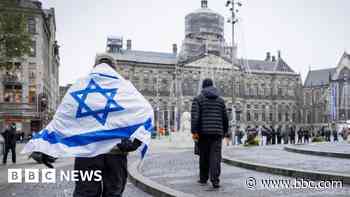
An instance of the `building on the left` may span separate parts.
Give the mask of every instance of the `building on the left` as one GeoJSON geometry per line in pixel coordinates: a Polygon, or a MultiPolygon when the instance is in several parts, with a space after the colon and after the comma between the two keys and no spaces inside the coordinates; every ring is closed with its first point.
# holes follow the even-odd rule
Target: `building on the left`
{"type": "Polygon", "coordinates": [[[22,0],[17,0],[17,7],[9,7],[1,6],[0,10],[5,10],[13,12],[23,12],[27,18],[27,30],[31,33],[32,39],[31,54],[27,56],[13,60],[14,66],[10,69],[3,66],[0,70],[0,131],[2,131],[7,124],[11,122],[15,122],[17,126],[18,132],[23,132],[28,136],[34,131],[39,131],[42,126],[46,124],[54,113],[59,103],[60,98],[59,93],[59,68],[60,64],[59,51],[59,46],[56,40],[56,29],[55,12],[54,8],[44,9],[40,1],[22,0]]]}

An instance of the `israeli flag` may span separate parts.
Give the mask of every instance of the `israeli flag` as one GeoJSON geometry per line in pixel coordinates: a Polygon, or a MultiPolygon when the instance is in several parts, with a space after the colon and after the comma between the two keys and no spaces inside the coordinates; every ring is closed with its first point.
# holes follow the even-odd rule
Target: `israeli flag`
{"type": "Polygon", "coordinates": [[[142,158],[145,156],[150,142],[154,119],[153,117],[154,113],[150,104],[131,83],[120,75],[107,64],[100,64],[95,67],[88,76],[78,80],[68,91],[64,97],[53,118],[46,128],[34,135],[32,139],[27,143],[21,153],[42,152],[54,157],[91,157],[110,152],[113,147],[121,141],[121,138],[137,139],[143,142],[140,148],[142,158]]]}

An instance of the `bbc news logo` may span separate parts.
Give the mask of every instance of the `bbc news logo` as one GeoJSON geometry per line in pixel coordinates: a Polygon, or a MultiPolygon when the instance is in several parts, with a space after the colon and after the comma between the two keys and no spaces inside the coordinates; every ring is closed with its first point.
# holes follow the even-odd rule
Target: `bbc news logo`
{"type": "Polygon", "coordinates": [[[102,172],[99,170],[85,170],[87,171],[79,170],[66,170],[46,169],[8,169],[8,183],[56,183],[57,179],[62,182],[64,181],[68,182],[75,181],[89,181],[87,182],[96,181],[102,181],[102,172]]]}

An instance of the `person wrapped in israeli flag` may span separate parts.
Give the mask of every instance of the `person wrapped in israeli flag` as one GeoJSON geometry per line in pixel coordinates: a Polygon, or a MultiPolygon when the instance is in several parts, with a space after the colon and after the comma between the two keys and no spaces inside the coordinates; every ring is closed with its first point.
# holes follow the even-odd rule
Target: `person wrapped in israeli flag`
{"type": "Polygon", "coordinates": [[[153,119],[154,113],[150,104],[133,85],[119,74],[108,64],[103,63],[94,67],[88,75],[76,81],[76,83],[70,87],[58,108],[51,122],[41,131],[33,136],[33,137],[25,146],[22,153],[40,152],[56,158],[63,157],[94,157],[98,155],[108,153],[120,143],[122,139],[138,140],[143,143],[139,148],[141,154],[141,158],[144,158],[150,142],[153,125],[153,119]]]}

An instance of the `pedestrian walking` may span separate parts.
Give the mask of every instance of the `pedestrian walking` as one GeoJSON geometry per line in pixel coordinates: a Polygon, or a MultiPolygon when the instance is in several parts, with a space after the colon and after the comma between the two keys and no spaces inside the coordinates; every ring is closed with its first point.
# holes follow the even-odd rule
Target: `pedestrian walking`
{"type": "Polygon", "coordinates": [[[4,141],[5,146],[3,158],[3,164],[6,165],[7,161],[7,157],[10,150],[11,150],[12,156],[12,161],[15,165],[16,161],[16,124],[11,122],[2,134],[3,137],[5,142],[4,141]]]}
{"type": "Polygon", "coordinates": [[[277,143],[277,144],[281,144],[282,140],[282,127],[283,126],[279,125],[276,131],[277,143]]]}
{"type": "Polygon", "coordinates": [[[74,170],[78,171],[80,175],[73,177],[77,179],[72,197],[122,197],[127,181],[127,159],[128,153],[134,151],[140,147],[141,158],[144,158],[147,152],[154,124],[153,117],[154,113],[151,105],[133,85],[121,75],[116,72],[117,65],[113,56],[106,54],[101,54],[96,57],[95,65],[89,74],[77,80],[68,90],[57,110],[51,122],[44,129],[33,136],[33,140],[30,140],[25,146],[22,153],[30,153],[45,154],[55,158],[64,157],[75,157],[74,170]],[[81,174],[91,173],[97,174],[100,171],[100,177],[87,178],[81,174]]]}
{"type": "MultiPolygon", "coordinates": [[[[91,181],[77,180],[74,192],[73,197],[100,196],[102,192],[102,197],[121,197],[124,191],[127,181],[127,159],[128,153],[136,150],[142,143],[140,140],[136,139],[132,141],[124,137],[109,153],[99,155],[95,157],[90,158],[84,157],[77,157],[75,160],[74,169],[82,171],[101,170],[102,172],[102,181],[91,181]]],[[[102,65],[107,65],[114,70],[116,69],[116,64],[112,57],[102,55],[101,57],[97,57],[95,67],[98,67],[102,65]]]]}
{"type": "Polygon", "coordinates": [[[333,142],[337,142],[338,140],[338,131],[337,130],[336,125],[337,124],[333,123],[332,124],[331,130],[333,138],[333,142]]]}
{"type": "Polygon", "coordinates": [[[231,132],[233,131],[229,131],[227,135],[227,139],[226,137],[225,142],[226,146],[229,146],[230,144],[230,140],[232,143],[233,146],[234,144],[232,139],[236,138],[233,136],[236,135],[231,132]]]}
{"type": "Polygon", "coordinates": [[[271,144],[274,144],[272,145],[276,144],[276,134],[277,134],[275,129],[273,125],[270,125],[271,135],[271,144]]]}
{"type": "Polygon", "coordinates": [[[297,142],[298,144],[302,144],[302,139],[304,135],[304,128],[302,127],[301,126],[297,132],[297,142]]]}
{"type": "Polygon", "coordinates": [[[219,95],[218,89],[213,86],[213,81],[210,79],[205,79],[202,84],[202,93],[193,99],[191,113],[191,131],[193,136],[197,136],[199,144],[199,152],[200,156],[199,163],[200,179],[197,181],[201,184],[206,184],[209,178],[214,188],[218,188],[220,187],[221,159],[222,139],[227,136],[229,123],[228,121],[227,112],[224,100],[219,95]]]}
{"type": "Polygon", "coordinates": [[[288,126],[286,125],[284,125],[282,130],[282,134],[283,142],[284,144],[288,144],[289,137],[290,133],[289,135],[290,130],[288,126]]]}
{"type": "Polygon", "coordinates": [[[237,139],[237,143],[238,145],[242,144],[242,138],[243,138],[245,134],[244,135],[244,131],[238,124],[237,129],[237,134],[238,132],[237,139]]]}
{"type": "Polygon", "coordinates": [[[289,128],[289,132],[290,144],[295,144],[295,135],[296,129],[294,125],[290,125],[289,128]]]}
{"type": "Polygon", "coordinates": [[[331,139],[331,130],[329,126],[327,125],[324,130],[325,141],[326,140],[328,142],[332,141],[331,140],[330,137],[331,139]]]}
{"type": "Polygon", "coordinates": [[[304,143],[308,144],[309,142],[310,137],[311,135],[311,131],[309,127],[305,127],[302,131],[304,139],[304,143]]]}

